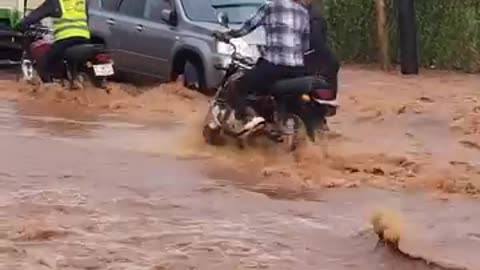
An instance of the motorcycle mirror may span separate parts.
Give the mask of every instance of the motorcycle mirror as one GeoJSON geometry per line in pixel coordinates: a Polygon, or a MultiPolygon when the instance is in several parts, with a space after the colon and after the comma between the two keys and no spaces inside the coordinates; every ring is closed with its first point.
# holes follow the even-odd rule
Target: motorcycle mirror
{"type": "Polygon", "coordinates": [[[22,14],[24,19],[26,16],[27,11],[28,7],[28,0],[24,0],[23,5],[23,11],[22,14]]]}
{"type": "Polygon", "coordinates": [[[229,28],[229,19],[228,15],[224,12],[218,12],[217,15],[217,20],[220,24],[221,25],[227,28],[229,28]]]}

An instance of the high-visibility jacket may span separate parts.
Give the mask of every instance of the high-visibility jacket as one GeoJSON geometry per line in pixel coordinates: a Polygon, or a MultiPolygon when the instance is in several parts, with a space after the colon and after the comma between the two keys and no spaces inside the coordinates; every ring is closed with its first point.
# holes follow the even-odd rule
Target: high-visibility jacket
{"type": "Polygon", "coordinates": [[[90,37],[90,32],[88,26],[88,21],[86,5],[86,0],[58,0],[63,15],[59,18],[54,19],[54,37],[55,41],[61,40],[74,37],[81,37],[89,39],[90,37]]]}

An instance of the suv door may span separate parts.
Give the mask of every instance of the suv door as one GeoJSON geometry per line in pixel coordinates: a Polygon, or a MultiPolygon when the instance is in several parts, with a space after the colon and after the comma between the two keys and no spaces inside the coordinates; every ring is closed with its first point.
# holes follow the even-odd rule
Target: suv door
{"type": "Polygon", "coordinates": [[[146,0],[122,0],[119,7],[112,26],[111,29],[112,39],[117,46],[114,56],[115,64],[120,69],[136,73],[143,73],[140,69],[142,65],[142,60],[139,54],[139,44],[143,42],[139,38],[138,33],[142,31],[142,24],[145,8],[146,0]]]}
{"type": "Polygon", "coordinates": [[[177,37],[176,32],[176,27],[165,22],[162,18],[162,10],[169,10],[173,12],[175,9],[170,0],[147,0],[146,5],[144,19],[141,23],[142,31],[138,32],[138,45],[139,54],[142,54],[142,71],[151,76],[164,80],[169,80],[170,76],[171,62],[173,47],[177,37]]]}
{"type": "Polygon", "coordinates": [[[115,19],[121,0],[96,0],[94,1],[90,1],[88,6],[89,24],[90,29],[92,32],[92,38],[96,41],[100,42],[104,41],[108,48],[112,50],[112,54],[117,49],[119,44],[114,42],[112,32],[112,27],[115,23],[115,19]]]}

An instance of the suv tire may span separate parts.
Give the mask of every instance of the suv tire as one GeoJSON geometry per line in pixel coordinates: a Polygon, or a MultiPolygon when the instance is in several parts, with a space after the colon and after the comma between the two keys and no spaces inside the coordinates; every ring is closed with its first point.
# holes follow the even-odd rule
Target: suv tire
{"type": "Polygon", "coordinates": [[[199,63],[194,62],[190,61],[186,61],[184,66],[183,83],[184,87],[194,90],[204,90],[205,88],[205,80],[203,76],[203,69],[199,63]]]}

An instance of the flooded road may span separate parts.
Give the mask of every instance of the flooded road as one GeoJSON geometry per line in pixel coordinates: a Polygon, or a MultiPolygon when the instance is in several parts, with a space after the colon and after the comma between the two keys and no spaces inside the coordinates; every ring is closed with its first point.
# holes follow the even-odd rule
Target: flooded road
{"type": "Polygon", "coordinates": [[[428,196],[385,191],[368,188],[324,190],[304,198],[298,197],[293,200],[280,196],[273,198],[265,192],[243,188],[245,179],[236,177],[228,170],[212,173],[211,162],[180,158],[168,150],[183,128],[179,124],[126,121],[115,114],[100,114],[58,106],[36,107],[33,103],[0,102],[0,186],[0,268],[5,269],[209,269],[325,269],[332,270],[355,269],[421,270],[432,269],[479,269],[480,231],[480,209],[478,201],[466,199],[439,200],[428,196]],[[377,238],[370,228],[370,218],[378,208],[393,209],[401,213],[404,219],[397,225],[408,228],[402,231],[400,247],[404,251],[442,265],[431,264],[403,256],[377,244],[377,238]]]}

